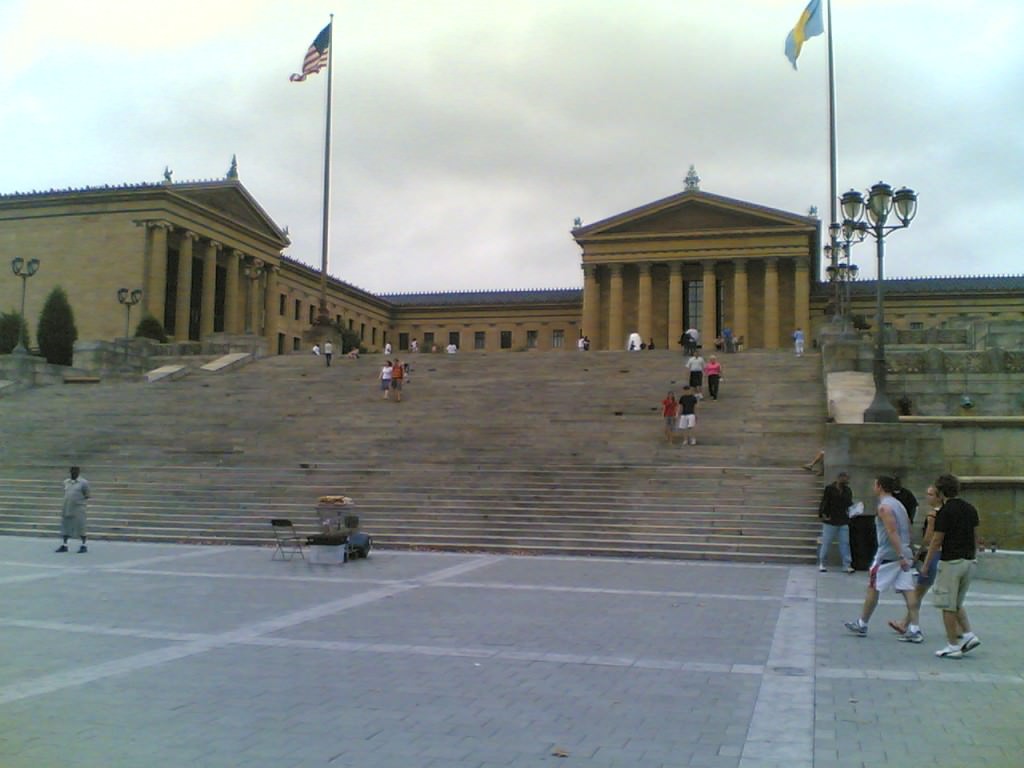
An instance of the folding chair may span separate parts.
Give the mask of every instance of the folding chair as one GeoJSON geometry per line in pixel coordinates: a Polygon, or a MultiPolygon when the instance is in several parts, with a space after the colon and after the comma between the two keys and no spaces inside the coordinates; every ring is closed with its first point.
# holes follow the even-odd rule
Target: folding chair
{"type": "Polygon", "coordinates": [[[290,519],[271,519],[271,523],[275,535],[276,547],[271,560],[277,560],[280,553],[280,560],[290,560],[296,554],[305,560],[302,540],[297,533],[290,519]]]}

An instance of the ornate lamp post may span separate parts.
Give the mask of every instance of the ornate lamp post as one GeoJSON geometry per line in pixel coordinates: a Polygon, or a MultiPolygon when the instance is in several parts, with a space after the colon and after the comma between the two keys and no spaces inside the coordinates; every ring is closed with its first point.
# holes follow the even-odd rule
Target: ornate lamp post
{"type": "Polygon", "coordinates": [[[125,306],[126,311],[125,332],[125,360],[127,360],[128,354],[128,342],[130,331],[130,319],[131,307],[140,302],[143,293],[141,289],[135,289],[130,291],[126,288],[120,288],[117,292],[117,298],[119,303],[125,306]]]}
{"type": "Polygon", "coordinates": [[[850,247],[863,241],[867,235],[868,225],[864,222],[857,223],[847,220],[843,225],[835,224],[830,227],[831,241],[836,244],[834,251],[831,245],[824,246],[825,256],[832,261],[826,269],[829,281],[833,283],[837,311],[842,320],[842,333],[844,337],[853,335],[851,327],[852,310],[850,284],[857,276],[860,267],[850,262],[850,247]],[[835,258],[831,258],[834,252],[835,258]]]}
{"type": "Polygon", "coordinates": [[[259,333],[258,324],[256,316],[257,312],[256,298],[254,294],[256,289],[256,285],[264,273],[264,262],[260,259],[253,259],[251,263],[247,264],[244,269],[244,274],[249,280],[246,292],[246,302],[245,333],[259,333]]]}
{"type": "Polygon", "coordinates": [[[39,270],[40,260],[36,258],[30,259],[27,263],[23,257],[16,257],[10,262],[13,274],[22,279],[21,305],[20,314],[21,325],[18,334],[18,340],[13,352],[17,354],[28,354],[23,342],[24,337],[27,332],[27,323],[25,317],[25,303],[27,279],[33,276],[39,270]]]}
{"type": "Polygon", "coordinates": [[[864,422],[869,423],[898,421],[898,414],[888,399],[886,391],[886,375],[884,325],[884,238],[893,231],[908,227],[917,213],[917,194],[904,186],[894,193],[890,185],[880,181],[870,188],[866,202],[862,193],[852,189],[841,196],[840,200],[844,217],[844,230],[853,233],[862,230],[875,238],[877,259],[875,337],[873,367],[875,390],[874,399],[864,413],[864,422]],[[900,223],[895,225],[887,225],[888,218],[893,211],[900,223]]]}

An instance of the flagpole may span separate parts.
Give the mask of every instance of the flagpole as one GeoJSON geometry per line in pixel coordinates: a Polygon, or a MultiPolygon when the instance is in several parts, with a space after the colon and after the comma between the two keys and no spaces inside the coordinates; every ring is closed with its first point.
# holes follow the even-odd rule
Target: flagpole
{"type": "Polygon", "coordinates": [[[327,90],[324,165],[323,214],[322,223],[322,250],[320,284],[319,313],[318,324],[325,325],[329,323],[329,319],[327,307],[327,283],[329,228],[331,160],[332,76],[332,61],[334,57],[333,42],[333,12],[330,16],[327,51],[327,90]]]}
{"type": "MultiPolygon", "coordinates": [[[[837,164],[835,84],[833,50],[831,0],[827,0],[827,43],[829,94],[829,136],[830,158],[830,229],[829,233],[832,272],[835,276],[839,257],[837,232],[834,225],[838,224],[837,215],[837,164]]],[[[839,309],[839,280],[834,280],[833,291],[834,312],[838,317],[839,309]]]]}

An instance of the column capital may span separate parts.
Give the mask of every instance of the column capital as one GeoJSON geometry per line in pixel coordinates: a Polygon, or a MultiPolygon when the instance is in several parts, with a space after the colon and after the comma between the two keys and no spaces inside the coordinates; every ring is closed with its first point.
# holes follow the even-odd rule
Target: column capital
{"type": "Polygon", "coordinates": [[[209,239],[208,244],[209,248],[213,250],[224,250],[224,245],[220,241],[209,239]]]}
{"type": "Polygon", "coordinates": [[[581,269],[583,270],[585,278],[588,277],[592,277],[596,276],[598,265],[595,263],[581,263],[581,269]]]}
{"type": "Polygon", "coordinates": [[[199,235],[190,230],[184,229],[179,231],[179,236],[184,240],[196,241],[199,239],[199,235]]]}
{"type": "Polygon", "coordinates": [[[142,220],[134,222],[136,226],[142,226],[148,229],[161,229],[167,231],[173,230],[173,226],[169,221],[163,220],[142,220]]]}
{"type": "Polygon", "coordinates": [[[681,275],[683,268],[683,262],[679,261],[668,261],[670,271],[670,275],[681,275]]]}
{"type": "Polygon", "coordinates": [[[744,258],[738,258],[733,260],[734,270],[737,273],[745,273],[747,270],[747,265],[748,259],[744,258]]]}
{"type": "Polygon", "coordinates": [[[715,260],[708,259],[701,261],[701,265],[704,273],[714,272],[716,264],[715,260]]]}
{"type": "Polygon", "coordinates": [[[638,270],[641,274],[649,274],[652,267],[652,262],[648,260],[636,262],[636,266],[638,270]]]}
{"type": "Polygon", "coordinates": [[[776,269],[778,265],[779,257],[775,256],[768,256],[763,259],[767,269],[769,267],[776,269]]]}
{"type": "Polygon", "coordinates": [[[805,256],[799,256],[793,258],[793,263],[796,270],[805,270],[809,269],[809,257],[805,256]]]}
{"type": "Polygon", "coordinates": [[[605,265],[608,269],[612,277],[621,277],[623,270],[624,265],[620,262],[613,262],[605,265]]]}

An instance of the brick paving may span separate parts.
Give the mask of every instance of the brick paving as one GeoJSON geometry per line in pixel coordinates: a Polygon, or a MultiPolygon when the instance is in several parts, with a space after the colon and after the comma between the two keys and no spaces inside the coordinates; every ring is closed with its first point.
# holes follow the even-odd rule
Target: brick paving
{"type": "Polygon", "coordinates": [[[490,768],[551,765],[746,768],[833,766],[1018,766],[1023,745],[1024,684],[1018,640],[1024,627],[1024,585],[976,583],[968,605],[983,645],[961,660],[937,660],[932,652],[942,644],[939,616],[929,605],[922,610],[925,644],[899,644],[884,621],[901,613],[899,602],[883,599],[865,639],[846,634],[841,621],[856,615],[865,585],[865,574],[817,573],[814,567],[375,551],[369,560],[337,567],[270,561],[271,549],[96,541],[87,555],[52,553],[55,540],[6,536],[0,539],[0,767],[9,768],[140,766],[305,766],[490,768]]]}

